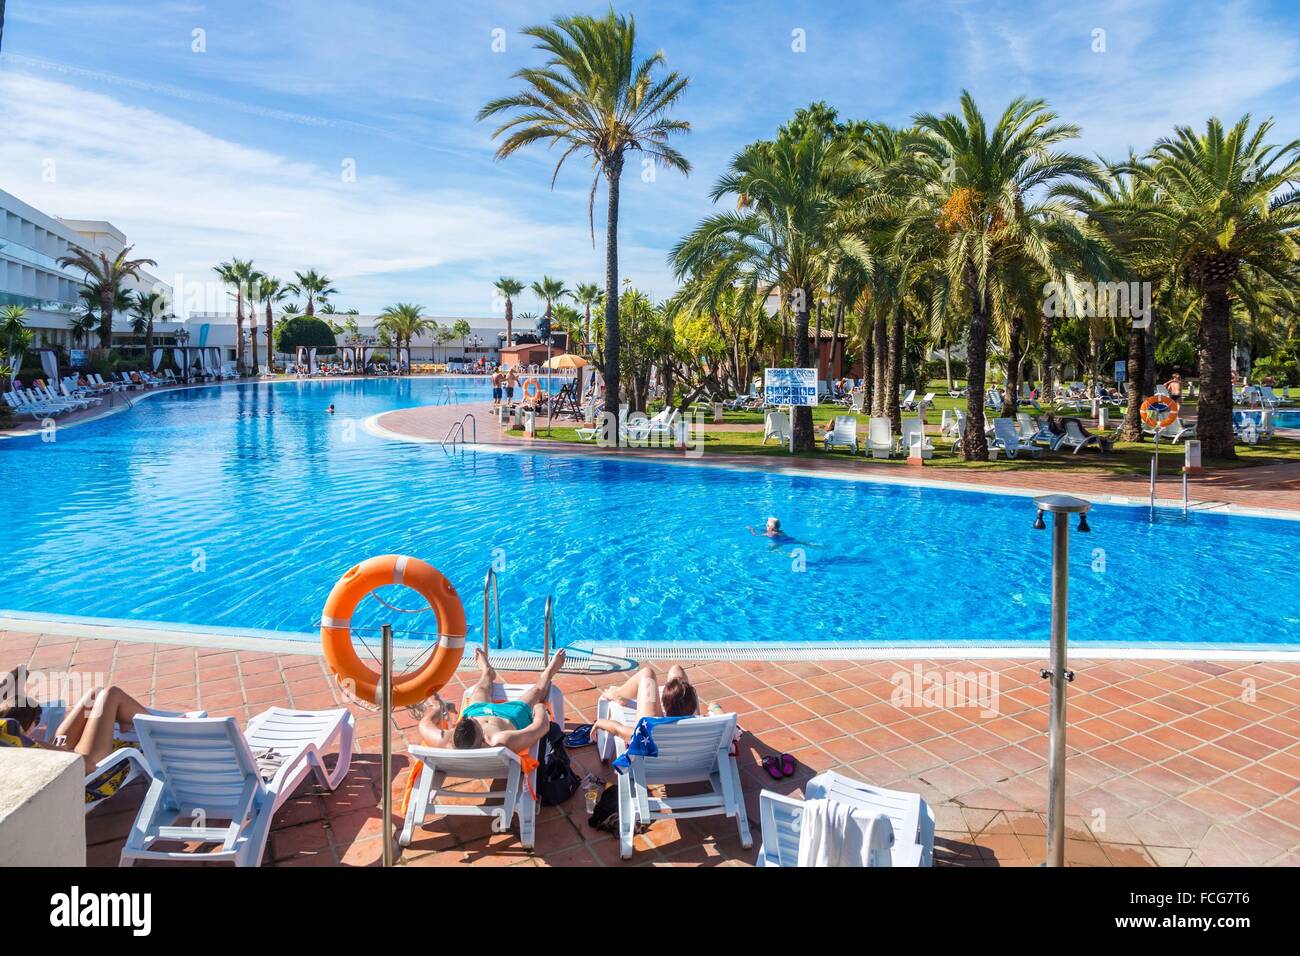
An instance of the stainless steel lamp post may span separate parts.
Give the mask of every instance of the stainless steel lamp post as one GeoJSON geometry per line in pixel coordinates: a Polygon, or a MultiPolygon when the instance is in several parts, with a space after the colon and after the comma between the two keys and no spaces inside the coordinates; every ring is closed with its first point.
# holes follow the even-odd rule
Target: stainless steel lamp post
{"type": "Polygon", "coordinates": [[[1046,866],[1064,867],[1065,830],[1066,686],[1075,676],[1067,669],[1069,514],[1079,513],[1078,531],[1089,532],[1086,513],[1091,507],[1090,502],[1068,495],[1054,494],[1035,498],[1034,503],[1038,510],[1034,528],[1045,529],[1044,513],[1052,513],[1052,600],[1049,668],[1040,672],[1043,679],[1050,680],[1047,845],[1046,866]]]}

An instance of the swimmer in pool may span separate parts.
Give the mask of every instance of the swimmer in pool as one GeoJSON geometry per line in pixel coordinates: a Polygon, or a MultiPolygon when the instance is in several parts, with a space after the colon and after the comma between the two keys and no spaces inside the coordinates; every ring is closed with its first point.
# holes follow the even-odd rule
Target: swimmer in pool
{"type": "Polygon", "coordinates": [[[327,409],[327,414],[334,414],[335,410],[335,406],[332,402],[327,409]]]}
{"type": "Polygon", "coordinates": [[[759,535],[778,540],[782,540],[790,538],[781,528],[779,518],[775,517],[769,517],[766,522],[765,530],[760,532],[752,527],[749,528],[752,534],[759,535]]]}

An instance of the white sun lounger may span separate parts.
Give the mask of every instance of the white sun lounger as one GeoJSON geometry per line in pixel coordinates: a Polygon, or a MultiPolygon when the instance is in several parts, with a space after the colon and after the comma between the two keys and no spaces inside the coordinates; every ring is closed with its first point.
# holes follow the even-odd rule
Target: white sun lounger
{"type": "MultiPolygon", "coordinates": [[[[798,867],[799,854],[804,815],[805,801],[764,790],[760,792],[759,812],[762,843],[754,866],[763,867],[798,867]]],[[[892,822],[883,812],[873,815],[883,817],[889,825],[876,831],[876,844],[870,848],[873,865],[888,867],[893,865],[891,844],[895,843],[892,831],[892,822]]]]}
{"type": "Polygon", "coordinates": [[[932,866],[935,825],[934,814],[919,794],[883,789],[829,770],[812,778],[804,788],[807,799],[828,799],[850,804],[871,813],[881,813],[889,817],[894,833],[892,864],[896,867],[932,866]]]}
{"type": "Polygon", "coordinates": [[[144,755],[154,778],[122,850],[121,865],[129,866],[137,859],[163,859],[196,862],[233,861],[236,866],[260,866],[274,814],[308,776],[314,773],[321,785],[334,790],[348,772],[352,754],[354,720],[348,710],[298,711],[274,707],[255,717],[242,733],[233,717],[192,719],[140,716],[135,721],[144,755]],[[154,849],[157,841],[217,843],[216,850],[187,852],[154,849]],[[332,773],[325,768],[324,753],[336,748],[339,756],[332,773]],[[208,826],[213,820],[228,820],[227,826],[208,826]],[[175,825],[178,818],[190,825],[175,825]]]}
{"type": "Polygon", "coordinates": [[[1036,446],[1024,443],[1021,439],[1012,420],[1004,417],[993,418],[993,423],[995,436],[993,444],[1005,451],[1009,458],[1015,459],[1019,453],[1024,452],[1035,458],[1041,457],[1043,449],[1036,446]]]}
{"type": "Polygon", "coordinates": [[[788,444],[790,439],[790,416],[785,412],[774,410],[766,410],[764,421],[764,432],[762,441],[763,445],[770,439],[775,438],[779,443],[788,444]]]}
{"type": "MultiPolygon", "coordinates": [[[[677,819],[722,815],[736,819],[742,847],[753,847],[736,759],[731,753],[735,732],[736,714],[726,714],[708,717],[695,717],[654,727],[653,736],[659,754],[655,757],[631,756],[629,770],[618,773],[620,855],[623,860],[632,858],[635,827],[661,819],[677,819]],[[709,792],[687,796],[651,796],[651,785],[706,784],[709,792]]],[[[598,701],[598,717],[612,719],[630,726],[637,724],[636,713],[603,698],[598,701]]],[[[597,741],[602,759],[623,756],[627,746],[615,735],[600,733],[597,741]]]]}
{"type": "Polygon", "coordinates": [[[833,420],[832,428],[826,435],[823,442],[824,450],[828,451],[838,446],[845,446],[850,448],[853,454],[858,453],[857,422],[856,418],[852,416],[837,416],[833,420]]]}
{"type": "Polygon", "coordinates": [[[901,445],[904,452],[910,457],[914,446],[919,446],[921,459],[930,459],[933,455],[934,447],[932,442],[925,436],[923,424],[919,418],[903,418],[901,422],[901,445]]]}
{"type": "Polygon", "coordinates": [[[876,459],[888,459],[894,455],[895,446],[890,418],[872,416],[869,422],[869,430],[866,450],[876,459]]]}
{"type": "MultiPolygon", "coordinates": [[[[518,817],[521,845],[529,850],[534,846],[537,803],[535,795],[536,774],[523,775],[520,756],[504,747],[460,749],[414,745],[408,749],[412,757],[421,761],[420,775],[410,794],[398,843],[403,847],[410,846],[416,826],[422,826],[429,815],[491,817],[492,832],[505,832],[518,817]],[[464,780],[506,780],[505,789],[476,792],[445,788],[447,779],[464,780]],[[465,799],[482,799],[481,804],[466,804],[465,799]],[[438,802],[443,795],[455,802],[438,802]]],[[[517,700],[531,686],[495,684],[492,697],[497,701],[517,700]]],[[[552,721],[564,726],[564,698],[558,687],[552,684],[549,700],[552,721]]],[[[532,750],[533,759],[537,757],[536,744],[532,750]]]]}

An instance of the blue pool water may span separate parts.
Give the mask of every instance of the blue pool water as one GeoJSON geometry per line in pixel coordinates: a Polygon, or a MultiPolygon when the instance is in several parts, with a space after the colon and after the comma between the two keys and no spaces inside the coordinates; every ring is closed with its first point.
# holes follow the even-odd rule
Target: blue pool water
{"type": "MultiPolygon", "coordinates": [[[[0,443],[0,608],[23,612],[311,633],[328,589],[344,570],[363,557],[394,551],[423,557],[445,572],[464,596],[472,635],[479,633],[483,574],[494,558],[504,563],[500,581],[507,644],[540,647],[544,597],[555,595],[558,640],[796,641],[1043,640],[1049,627],[1049,535],[1032,529],[1032,505],[1021,497],[602,459],[472,451],[384,441],[361,430],[360,420],[385,409],[433,403],[448,379],[260,383],[154,394],[129,412],[61,432],[53,444],[27,438],[0,443]],[[776,547],[746,530],[776,514],[804,548],[776,547]]],[[[1091,515],[1092,535],[1073,534],[1071,638],[1090,641],[1299,642],[1300,613],[1295,596],[1300,523],[1208,514],[1149,517],[1145,509],[1102,505],[1091,515]]],[[[394,615],[369,601],[366,624],[391,616],[400,633],[435,630],[428,615],[394,615]]],[[[486,396],[483,380],[450,379],[462,401],[486,396]]],[[[389,603],[412,608],[415,595],[392,588],[389,603]]]]}
{"type": "MultiPolygon", "coordinates": [[[[1272,420],[1275,428],[1293,428],[1300,429],[1300,410],[1294,409],[1279,409],[1273,411],[1272,420]]],[[[1256,410],[1244,412],[1259,421],[1260,412],[1256,410]]]]}

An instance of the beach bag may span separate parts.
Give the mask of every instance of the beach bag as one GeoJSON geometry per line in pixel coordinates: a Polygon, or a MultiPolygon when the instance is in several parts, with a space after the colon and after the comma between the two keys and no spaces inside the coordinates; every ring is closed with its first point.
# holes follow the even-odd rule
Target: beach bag
{"type": "Polygon", "coordinates": [[[604,790],[598,799],[588,822],[591,828],[617,834],[619,821],[618,806],[618,789],[616,785],[611,785],[604,790]]]}
{"type": "Polygon", "coordinates": [[[565,746],[563,729],[556,722],[551,722],[548,731],[538,744],[538,756],[539,764],[536,775],[536,792],[539,802],[545,806],[555,806],[567,801],[579,788],[580,780],[572,768],[565,746]]]}

